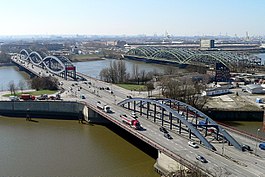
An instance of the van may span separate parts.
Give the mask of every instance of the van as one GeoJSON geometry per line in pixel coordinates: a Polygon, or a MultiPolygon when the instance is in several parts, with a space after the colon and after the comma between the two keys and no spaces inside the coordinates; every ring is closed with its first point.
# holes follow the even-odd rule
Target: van
{"type": "Polygon", "coordinates": [[[11,96],[9,97],[10,101],[19,101],[19,98],[16,96],[11,96]]]}

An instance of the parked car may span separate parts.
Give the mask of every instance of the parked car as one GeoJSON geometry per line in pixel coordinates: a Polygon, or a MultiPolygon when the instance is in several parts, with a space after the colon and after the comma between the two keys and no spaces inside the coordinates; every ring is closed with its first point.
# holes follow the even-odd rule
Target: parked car
{"type": "Polygon", "coordinates": [[[242,151],[253,151],[249,145],[243,144],[242,147],[242,151]]]}
{"type": "Polygon", "coordinates": [[[174,139],[169,135],[171,134],[165,133],[164,132],[164,137],[168,139],[174,139]]]}
{"type": "Polygon", "coordinates": [[[190,146],[194,148],[199,148],[199,146],[194,142],[190,141],[188,142],[189,146],[190,146]]]}
{"type": "Polygon", "coordinates": [[[203,163],[207,163],[208,162],[203,156],[199,155],[195,157],[197,158],[196,159],[203,163]]]}
{"type": "Polygon", "coordinates": [[[161,126],[159,129],[160,131],[164,133],[168,133],[168,132],[165,128],[161,126]]]}

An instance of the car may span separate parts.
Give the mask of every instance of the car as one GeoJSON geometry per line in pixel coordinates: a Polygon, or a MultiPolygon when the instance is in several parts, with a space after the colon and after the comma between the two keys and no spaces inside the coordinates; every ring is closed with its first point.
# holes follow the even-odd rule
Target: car
{"type": "Polygon", "coordinates": [[[128,95],[127,98],[132,99],[132,96],[128,95]]]}
{"type": "Polygon", "coordinates": [[[242,147],[242,151],[253,151],[249,145],[243,144],[242,147]]]}
{"type": "Polygon", "coordinates": [[[131,116],[132,118],[137,119],[138,117],[134,111],[132,113],[131,111],[131,116]]]}
{"type": "Polygon", "coordinates": [[[81,99],[86,99],[85,95],[81,95],[81,99]]]}
{"type": "Polygon", "coordinates": [[[262,150],[265,150],[265,142],[259,144],[259,148],[262,150]]]}
{"type": "Polygon", "coordinates": [[[203,163],[207,163],[208,162],[203,156],[199,155],[198,156],[197,154],[196,159],[203,163]]]}
{"type": "Polygon", "coordinates": [[[190,146],[194,148],[199,148],[199,146],[194,142],[190,141],[188,142],[189,146],[190,146]]]}
{"type": "Polygon", "coordinates": [[[164,137],[168,139],[174,139],[169,135],[171,134],[165,133],[164,132],[164,137]]]}
{"type": "Polygon", "coordinates": [[[165,128],[161,126],[159,129],[160,131],[164,133],[168,133],[168,132],[165,128]]]}

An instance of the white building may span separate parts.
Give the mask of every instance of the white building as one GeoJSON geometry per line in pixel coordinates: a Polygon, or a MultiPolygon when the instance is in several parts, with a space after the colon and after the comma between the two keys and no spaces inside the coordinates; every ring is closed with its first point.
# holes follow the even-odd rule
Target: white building
{"type": "Polygon", "coordinates": [[[212,96],[226,94],[230,93],[229,87],[228,86],[224,86],[222,87],[216,87],[207,89],[204,91],[202,93],[203,96],[212,96]]]}
{"type": "Polygon", "coordinates": [[[250,85],[246,85],[245,90],[246,88],[246,91],[252,94],[261,94],[265,93],[265,89],[262,85],[258,84],[248,84],[250,85]]]}

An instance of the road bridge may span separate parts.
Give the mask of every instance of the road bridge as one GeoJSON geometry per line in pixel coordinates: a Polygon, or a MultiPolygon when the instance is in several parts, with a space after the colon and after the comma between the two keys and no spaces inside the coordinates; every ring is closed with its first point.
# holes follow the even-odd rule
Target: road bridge
{"type": "MultiPolygon", "coordinates": [[[[50,73],[54,75],[56,75],[63,78],[67,80],[68,77],[74,80],[77,80],[76,69],[75,67],[69,59],[63,56],[52,56],[48,55],[43,52],[39,51],[34,51],[23,49],[22,49],[18,55],[13,57],[14,58],[12,61],[17,64],[18,60],[20,62],[19,66],[27,65],[31,65],[32,69],[36,66],[40,67],[45,70],[46,73],[50,73]],[[16,60],[16,57],[20,59],[16,60]]],[[[31,72],[41,77],[40,73],[34,73],[34,70],[31,72]]]]}
{"type": "MultiPolygon", "coordinates": [[[[249,140],[238,140],[222,127],[220,126],[210,118],[194,108],[184,103],[174,100],[166,99],[158,100],[154,99],[140,98],[143,95],[134,95],[136,98],[126,99],[130,92],[116,86],[88,77],[85,79],[88,81],[76,81],[75,80],[54,75],[63,84],[59,84],[65,91],[63,99],[71,101],[82,101],[88,108],[89,115],[92,116],[91,111],[109,120],[157,149],[159,153],[159,158],[157,159],[156,168],[163,169],[168,172],[178,170],[178,163],[190,168],[195,167],[210,176],[260,176],[265,175],[265,157],[264,152],[258,149],[255,153],[247,152],[242,152],[242,143],[250,144],[249,140]],[[129,116],[131,111],[135,111],[141,124],[142,130],[136,130],[125,124],[121,120],[120,115],[125,114],[129,116]],[[110,105],[113,112],[107,113],[96,107],[97,101],[110,105]],[[163,133],[158,130],[162,126],[168,130],[173,139],[166,138],[163,133]],[[196,159],[197,155],[202,155],[207,159],[208,163],[202,163],[196,159]],[[187,144],[191,140],[198,143],[199,148],[193,148],[187,144]],[[207,132],[211,128],[214,132],[207,132]],[[172,158],[172,161],[167,160],[172,158]],[[104,88],[109,87],[109,89],[104,88]]],[[[42,66],[38,65],[31,67],[31,65],[23,64],[23,59],[13,57],[12,60],[28,69],[32,72],[47,74],[52,74],[48,69],[48,73],[42,66]]]]}

